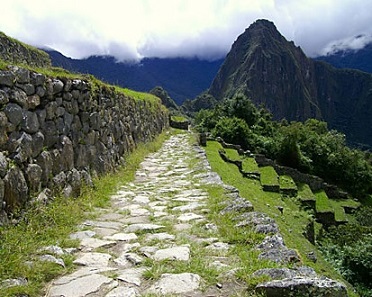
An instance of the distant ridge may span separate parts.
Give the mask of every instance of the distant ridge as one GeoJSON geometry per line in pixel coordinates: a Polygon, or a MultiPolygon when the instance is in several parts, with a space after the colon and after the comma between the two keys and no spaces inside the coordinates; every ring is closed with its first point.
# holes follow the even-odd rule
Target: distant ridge
{"type": "Polygon", "coordinates": [[[46,52],[50,55],[53,66],[63,67],[68,70],[84,73],[89,73],[109,83],[118,85],[139,91],[143,91],[147,92],[159,85],[168,92],[171,98],[175,100],[180,106],[184,100],[194,98],[203,91],[207,90],[223,61],[222,59],[214,61],[210,61],[200,60],[196,58],[191,59],[181,58],[168,58],[164,59],[156,58],[145,58],[139,64],[129,63],[118,63],[113,56],[94,56],[84,59],[73,59],[66,57],[57,51],[47,49],[46,52]]]}
{"type": "Polygon", "coordinates": [[[362,144],[372,145],[372,75],[361,71],[346,69],[337,69],[326,63],[308,58],[303,52],[300,47],[296,47],[294,43],[288,41],[281,35],[272,22],[265,20],[258,20],[250,26],[237,38],[209,89],[209,94],[220,100],[232,96],[237,93],[243,93],[257,105],[263,104],[273,113],[274,119],[282,119],[303,121],[309,118],[315,118],[327,121],[330,127],[345,133],[349,142],[357,145],[362,144]]]}
{"type": "Polygon", "coordinates": [[[337,51],[334,53],[329,55],[317,57],[316,60],[324,61],[329,63],[338,68],[347,68],[356,69],[367,72],[372,73],[372,43],[368,43],[364,48],[357,50],[347,50],[337,51]]]}

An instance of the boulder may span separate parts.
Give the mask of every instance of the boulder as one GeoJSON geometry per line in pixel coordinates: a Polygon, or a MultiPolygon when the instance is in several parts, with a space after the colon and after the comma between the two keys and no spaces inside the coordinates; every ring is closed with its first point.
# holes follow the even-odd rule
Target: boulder
{"type": "Polygon", "coordinates": [[[334,297],[347,297],[347,291],[345,285],[337,281],[326,278],[316,278],[298,277],[293,278],[288,278],[280,280],[275,280],[263,283],[256,286],[256,291],[268,297],[301,296],[334,297]]]}
{"type": "Polygon", "coordinates": [[[24,206],[28,198],[28,187],[24,176],[22,171],[18,167],[14,166],[9,169],[7,174],[4,178],[4,200],[6,203],[6,208],[9,210],[13,210],[24,206]]]}

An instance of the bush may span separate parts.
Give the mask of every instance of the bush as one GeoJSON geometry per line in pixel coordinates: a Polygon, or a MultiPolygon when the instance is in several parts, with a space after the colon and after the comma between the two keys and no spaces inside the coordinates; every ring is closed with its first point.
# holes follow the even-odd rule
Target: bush
{"type": "Polygon", "coordinates": [[[237,144],[242,146],[242,148],[247,149],[251,147],[250,145],[253,141],[252,137],[253,137],[252,133],[245,121],[239,118],[235,117],[230,118],[226,117],[222,117],[217,123],[213,131],[213,135],[217,137],[221,137],[224,141],[228,143],[237,144]]]}

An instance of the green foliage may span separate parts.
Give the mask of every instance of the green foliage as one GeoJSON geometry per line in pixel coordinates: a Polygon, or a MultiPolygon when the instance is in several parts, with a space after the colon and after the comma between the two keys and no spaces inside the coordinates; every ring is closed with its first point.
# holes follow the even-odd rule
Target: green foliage
{"type": "Polygon", "coordinates": [[[341,225],[333,227],[319,239],[320,247],[327,260],[331,262],[336,268],[357,290],[361,296],[372,296],[372,284],[370,280],[372,276],[372,223],[371,225],[372,209],[369,207],[363,207],[355,214],[356,222],[345,225],[341,225]]]}
{"type": "Polygon", "coordinates": [[[241,146],[246,149],[250,147],[250,143],[249,142],[252,134],[250,129],[245,121],[239,118],[235,117],[230,118],[226,117],[222,117],[217,123],[213,130],[213,134],[217,137],[221,137],[225,141],[229,143],[242,145],[241,146]]]}

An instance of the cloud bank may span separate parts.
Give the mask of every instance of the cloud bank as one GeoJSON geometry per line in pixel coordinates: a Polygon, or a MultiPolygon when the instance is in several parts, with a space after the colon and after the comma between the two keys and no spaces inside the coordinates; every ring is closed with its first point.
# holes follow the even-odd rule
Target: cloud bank
{"type": "Polygon", "coordinates": [[[47,0],[13,0],[2,3],[2,18],[0,22],[0,30],[8,35],[35,46],[45,46],[53,48],[72,58],[83,58],[92,55],[113,55],[119,60],[138,60],[144,57],[197,57],[210,60],[223,57],[229,50],[235,39],[255,20],[263,18],[273,21],[279,30],[288,40],[292,40],[304,50],[307,55],[315,56],[339,49],[357,49],[372,41],[372,25],[371,21],[372,1],[358,0],[204,0],[104,0],[66,0],[62,2],[47,0]]]}

